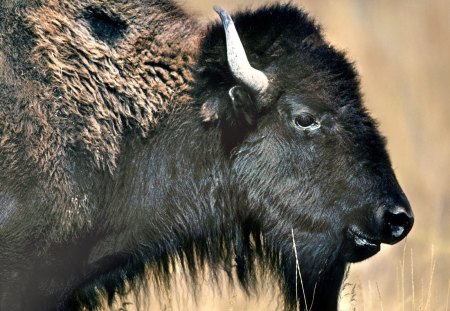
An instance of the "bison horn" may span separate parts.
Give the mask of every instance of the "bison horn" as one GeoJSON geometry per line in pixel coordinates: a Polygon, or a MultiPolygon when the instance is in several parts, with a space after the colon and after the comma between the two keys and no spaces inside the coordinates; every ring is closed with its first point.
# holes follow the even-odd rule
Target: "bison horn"
{"type": "Polygon", "coordinates": [[[214,6],[214,10],[218,13],[222,21],[226,35],[227,53],[228,63],[233,74],[236,79],[251,89],[258,93],[264,92],[268,86],[268,78],[263,72],[256,69],[251,66],[247,58],[244,48],[236,30],[234,23],[230,15],[224,10],[218,6],[214,6]]]}

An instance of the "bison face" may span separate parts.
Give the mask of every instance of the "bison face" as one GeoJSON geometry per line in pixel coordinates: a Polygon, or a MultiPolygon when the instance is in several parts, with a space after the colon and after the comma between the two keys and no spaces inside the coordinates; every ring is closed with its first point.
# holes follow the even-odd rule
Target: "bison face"
{"type": "Polygon", "coordinates": [[[401,240],[411,229],[413,221],[412,212],[408,202],[396,180],[385,147],[384,141],[378,132],[374,122],[359,105],[338,103],[324,99],[313,99],[305,88],[296,85],[291,89],[286,89],[271,109],[255,121],[255,128],[233,152],[237,182],[247,192],[251,219],[258,219],[265,232],[275,232],[275,239],[284,239],[291,242],[291,230],[294,230],[299,248],[306,248],[309,254],[333,256],[342,260],[352,262],[363,260],[379,251],[381,242],[392,244],[401,240]]]}
{"type": "Polygon", "coordinates": [[[229,15],[221,9],[216,9],[220,15],[225,29],[225,38],[213,27],[206,39],[200,62],[214,64],[214,69],[208,68],[199,74],[215,92],[209,93],[201,109],[202,118],[206,121],[217,119],[222,131],[222,143],[232,157],[234,182],[245,198],[246,206],[239,213],[245,225],[262,233],[270,250],[274,245],[289,256],[293,255],[293,241],[299,261],[304,262],[307,271],[314,271],[315,275],[309,275],[308,280],[314,283],[324,271],[332,270],[335,263],[356,262],[366,259],[379,251],[381,243],[395,244],[407,235],[413,225],[413,216],[409,204],[394,175],[383,138],[378,131],[376,124],[361,104],[357,74],[344,55],[325,43],[319,29],[301,12],[289,6],[277,6],[255,12],[251,20],[247,12],[236,16],[237,32],[229,15]],[[252,61],[259,70],[250,65],[247,54],[252,61]],[[237,36],[242,33],[242,42],[237,36]]]}

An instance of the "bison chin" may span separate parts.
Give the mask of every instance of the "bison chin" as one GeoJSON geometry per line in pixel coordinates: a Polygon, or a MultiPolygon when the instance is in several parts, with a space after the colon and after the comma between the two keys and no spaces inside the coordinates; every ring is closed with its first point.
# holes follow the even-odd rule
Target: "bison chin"
{"type": "Polygon", "coordinates": [[[353,263],[357,262],[362,261],[374,255],[380,251],[380,242],[376,240],[371,238],[357,230],[352,228],[347,230],[345,234],[345,238],[342,245],[340,253],[344,261],[353,263]]]}
{"type": "Polygon", "coordinates": [[[353,214],[353,219],[366,219],[359,224],[354,223],[348,226],[344,233],[344,239],[341,249],[341,254],[344,261],[351,262],[357,262],[368,258],[376,254],[380,249],[380,243],[395,244],[402,240],[410,231],[414,222],[413,214],[409,202],[398,186],[394,196],[390,200],[384,199],[383,204],[376,204],[380,207],[374,208],[363,209],[353,214]],[[361,211],[366,211],[364,212],[361,216],[361,211]]]}

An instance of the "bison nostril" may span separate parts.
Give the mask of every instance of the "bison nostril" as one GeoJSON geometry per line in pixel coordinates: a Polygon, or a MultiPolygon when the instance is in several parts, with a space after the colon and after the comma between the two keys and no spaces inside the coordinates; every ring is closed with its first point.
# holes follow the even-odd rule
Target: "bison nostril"
{"type": "Polygon", "coordinates": [[[397,242],[411,229],[413,221],[413,217],[411,213],[404,207],[396,206],[393,208],[385,210],[384,217],[384,232],[385,238],[387,243],[393,243],[397,242]]]}

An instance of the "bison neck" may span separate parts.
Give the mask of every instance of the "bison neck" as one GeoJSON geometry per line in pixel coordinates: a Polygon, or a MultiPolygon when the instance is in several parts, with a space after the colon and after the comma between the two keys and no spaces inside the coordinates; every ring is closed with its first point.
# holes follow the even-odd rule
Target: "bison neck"
{"type": "Polygon", "coordinates": [[[230,182],[230,160],[223,150],[218,129],[205,128],[193,112],[188,112],[168,120],[149,139],[126,138],[114,177],[109,179],[105,188],[107,194],[101,207],[98,224],[101,228],[98,240],[89,255],[89,266],[98,267],[94,274],[124,274],[132,278],[139,275],[143,270],[141,263],[149,263],[157,274],[169,275],[170,265],[181,259],[192,273],[201,269],[200,263],[219,264],[227,266],[231,269],[234,261],[237,242],[242,240],[240,217],[245,218],[235,207],[239,206],[239,197],[230,182]]]}
{"type": "Polygon", "coordinates": [[[104,210],[112,212],[104,218],[115,221],[113,228],[122,228],[121,234],[126,235],[124,250],[133,252],[137,247],[145,247],[149,255],[156,258],[164,253],[171,253],[187,246],[192,246],[196,244],[223,238],[222,234],[229,231],[230,224],[236,224],[236,216],[234,211],[230,209],[229,174],[229,163],[222,151],[215,131],[210,131],[202,127],[195,117],[180,116],[174,120],[170,120],[168,125],[163,125],[160,131],[147,140],[130,140],[125,144],[117,173],[112,181],[104,210]],[[121,213],[118,218],[117,211],[121,213]]]}
{"type": "MultiPolygon", "coordinates": [[[[197,272],[207,263],[212,270],[222,268],[231,276],[236,272],[239,282],[247,289],[252,288],[257,278],[255,264],[262,265],[265,271],[271,271],[274,278],[279,281],[285,297],[287,306],[295,306],[297,297],[304,297],[296,282],[295,273],[295,260],[290,236],[285,237],[285,241],[280,241],[280,236],[270,236],[247,212],[247,198],[240,185],[233,181],[232,164],[222,145],[220,133],[217,128],[205,128],[193,112],[172,117],[161,129],[148,140],[126,139],[117,173],[108,183],[99,221],[96,242],[89,254],[90,276],[102,275],[104,281],[122,274],[129,280],[143,275],[145,263],[150,264],[157,277],[169,278],[172,265],[180,260],[195,279],[197,272]]],[[[313,260],[306,258],[301,267],[307,302],[315,301],[312,310],[336,310],[338,293],[345,267],[344,263],[334,264],[332,273],[317,264],[321,259],[313,260]]],[[[88,299],[90,295],[81,293],[77,296],[80,301],[88,299]]],[[[110,291],[117,291],[121,288],[114,288],[110,291]]],[[[305,255],[300,251],[299,256],[305,255]]]]}

